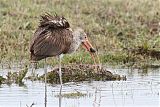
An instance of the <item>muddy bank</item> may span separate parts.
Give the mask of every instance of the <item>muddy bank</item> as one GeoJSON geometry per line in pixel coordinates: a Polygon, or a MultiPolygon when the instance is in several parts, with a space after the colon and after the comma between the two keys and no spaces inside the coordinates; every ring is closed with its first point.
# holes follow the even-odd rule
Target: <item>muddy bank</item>
{"type": "Polygon", "coordinates": [[[137,55],[141,55],[145,57],[149,57],[158,59],[159,61],[160,57],[160,51],[146,48],[140,46],[140,47],[133,49],[129,50],[134,54],[137,55]]]}
{"type": "MultiPolygon", "coordinates": [[[[62,67],[62,75],[63,83],[69,82],[73,82],[88,81],[93,81],[91,80],[100,81],[107,81],[122,80],[126,80],[126,76],[122,76],[118,74],[114,74],[110,71],[106,70],[108,69],[102,67],[101,69],[98,67],[96,67],[92,65],[70,65],[62,67]]],[[[55,83],[59,83],[59,79],[58,70],[60,69],[56,68],[55,69],[47,73],[47,82],[52,84],[55,83]]],[[[37,77],[38,80],[40,80],[44,81],[44,75],[37,77]]]]}
{"type": "MultiPolygon", "coordinates": [[[[122,76],[118,74],[114,74],[110,71],[107,70],[106,67],[101,67],[101,68],[98,66],[89,65],[83,64],[85,65],[80,64],[82,65],[67,65],[62,67],[62,77],[63,83],[69,82],[73,82],[90,81],[109,81],[122,80],[126,80],[126,76],[122,75],[122,76]]],[[[15,83],[21,85],[23,85],[23,80],[26,79],[26,80],[28,79],[34,81],[44,81],[45,74],[41,75],[37,74],[31,74],[30,76],[26,76],[26,75],[28,72],[28,67],[26,66],[25,68],[19,71],[15,72],[8,72],[5,78],[2,76],[0,76],[0,84],[10,84],[15,83]]],[[[47,75],[47,82],[53,84],[59,84],[59,72],[58,74],[59,68],[54,68],[53,70],[48,72],[47,75]]]]}

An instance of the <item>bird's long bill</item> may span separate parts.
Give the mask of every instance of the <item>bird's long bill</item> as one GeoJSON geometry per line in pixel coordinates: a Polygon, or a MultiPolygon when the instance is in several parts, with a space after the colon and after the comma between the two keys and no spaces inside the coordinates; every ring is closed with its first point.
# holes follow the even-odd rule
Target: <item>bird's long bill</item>
{"type": "Polygon", "coordinates": [[[86,41],[82,42],[83,49],[84,47],[88,52],[95,53],[96,52],[92,45],[91,44],[88,40],[84,40],[86,41]]]}
{"type": "Polygon", "coordinates": [[[100,65],[100,61],[98,56],[96,52],[96,51],[88,40],[87,40],[83,42],[82,43],[83,48],[85,48],[90,54],[93,60],[95,65],[97,65],[96,62],[97,61],[98,61],[98,65],[100,65]],[[95,59],[95,57],[96,57],[96,58],[95,59]],[[97,59],[97,60],[96,61],[96,59],[97,59]]]}

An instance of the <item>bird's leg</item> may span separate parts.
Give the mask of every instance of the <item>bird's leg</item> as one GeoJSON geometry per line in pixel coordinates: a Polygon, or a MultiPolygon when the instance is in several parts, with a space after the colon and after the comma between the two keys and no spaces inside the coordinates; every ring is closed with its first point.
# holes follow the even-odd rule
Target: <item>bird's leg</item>
{"type": "Polygon", "coordinates": [[[59,72],[60,84],[62,88],[62,83],[63,85],[62,81],[62,77],[61,64],[61,59],[63,56],[64,55],[59,55],[59,72]]]}
{"type": "Polygon", "coordinates": [[[36,63],[32,62],[31,62],[32,69],[31,76],[31,81],[33,81],[35,77],[35,76],[36,65],[35,67],[36,63]]]}
{"type": "Polygon", "coordinates": [[[59,73],[60,83],[61,87],[60,85],[59,99],[59,107],[61,107],[62,100],[61,102],[62,95],[61,93],[62,91],[62,83],[63,85],[62,81],[62,77],[61,64],[61,58],[63,57],[62,53],[60,56],[59,54],[59,73]]]}
{"type": "Polygon", "coordinates": [[[45,61],[44,67],[45,77],[45,107],[47,107],[47,69],[46,58],[45,61]]]}
{"type": "Polygon", "coordinates": [[[59,107],[61,107],[62,101],[62,93],[61,95],[62,91],[62,85],[61,85],[59,93],[59,107]]]}

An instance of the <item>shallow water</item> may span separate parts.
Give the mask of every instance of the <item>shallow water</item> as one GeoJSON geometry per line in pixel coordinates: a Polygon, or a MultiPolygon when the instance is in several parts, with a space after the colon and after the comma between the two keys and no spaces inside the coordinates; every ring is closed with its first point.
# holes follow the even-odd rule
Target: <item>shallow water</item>
{"type": "MultiPolygon", "coordinates": [[[[47,107],[59,107],[59,102],[61,106],[62,107],[144,107],[160,107],[160,99],[159,95],[160,85],[160,68],[155,69],[151,69],[151,68],[146,71],[136,69],[130,70],[132,69],[120,69],[110,68],[108,69],[114,72],[112,73],[116,73],[127,76],[127,81],[97,81],[89,82],[71,83],[67,83],[63,85],[62,94],[66,93],[77,92],[77,91],[85,94],[87,95],[82,97],[76,98],[61,98],[61,102],[60,102],[58,97],[55,96],[59,94],[60,86],[61,85],[49,85],[48,83],[47,90],[47,107]]],[[[13,84],[10,86],[3,84],[0,88],[0,107],[25,107],[29,106],[33,103],[36,104],[31,107],[44,107],[44,83],[37,81],[32,82],[28,80],[24,80],[24,86],[19,86],[15,84],[13,84]]],[[[0,75],[6,75],[7,71],[16,71],[16,69],[0,69],[0,75]]],[[[37,69],[36,72],[40,74],[44,73],[43,72],[43,69],[37,69]]],[[[31,71],[30,69],[28,75],[30,75],[31,71]]],[[[50,69],[49,67],[48,70],[50,69]]]]}

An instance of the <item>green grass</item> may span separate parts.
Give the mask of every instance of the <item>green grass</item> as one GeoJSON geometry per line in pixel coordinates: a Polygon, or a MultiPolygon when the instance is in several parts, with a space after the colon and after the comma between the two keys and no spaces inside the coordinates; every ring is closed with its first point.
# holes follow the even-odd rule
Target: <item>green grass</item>
{"type": "MultiPolygon", "coordinates": [[[[128,57],[127,52],[122,49],[127,48],[129,49],[141,46],[145,48],[150,49],[160,50],[160,25],[158,25],[160,22],[160,4],[159,0],[1,0],[0,3],[0,51],[0,61],[4,62],[11,61],[19,61],[24,60],[29,63],[29,46],[30,40],[38,25],[39,21],[39,16],[45,12],[49,12],[53,14],[56,12],[60,15],[64,15],[70,23],[72,28],[79,26],[86,30],[87,35],[88,33],[89,38],[95,48],[96,47],[98,49],[102,63],[115,62],[117,63],[122,62],[128,57]],[[154,28],[158,30],[155,32],[151,32],[154,28]]],[[[80,63],[81,61],[84,63],[92,63],[91,59],[88,54],[84,57],[85,52],[80,52],[81,50],[80,48],[79,51],[71,56],[69,55],[65,56],[62,63],[80,63]]],[[[53,64],[57,63],[55,59],[51,58],[49,62],[53,64]]],[[[137,59],[137,56],[133,58],[137,59]]]]}

